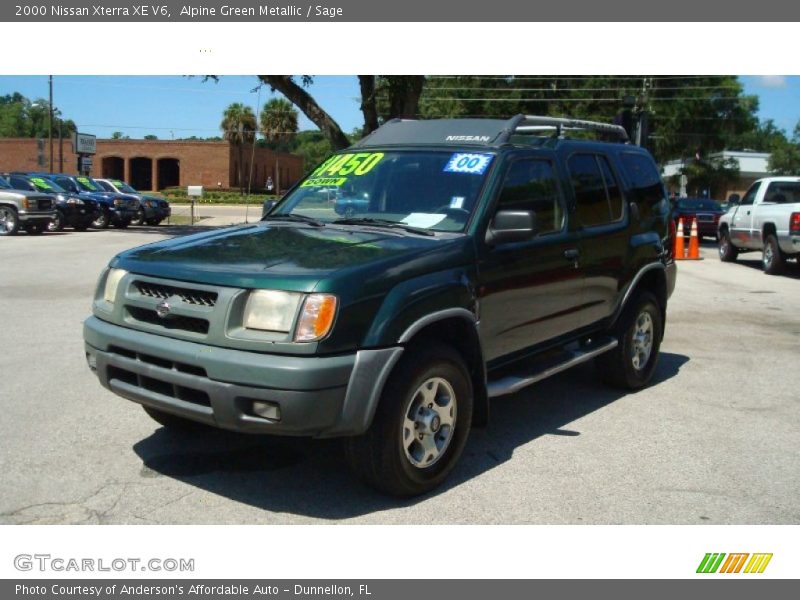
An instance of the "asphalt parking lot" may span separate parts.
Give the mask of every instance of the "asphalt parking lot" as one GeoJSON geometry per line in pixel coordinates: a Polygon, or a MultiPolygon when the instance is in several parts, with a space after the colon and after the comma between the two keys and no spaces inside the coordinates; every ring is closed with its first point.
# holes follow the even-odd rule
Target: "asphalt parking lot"
{"type": "Polygon", "coordinates": [[[622,394],[596,383],[591,365],[582,366],[493,404],[490,427],[474,431],[463,458],[447,484],[435,493],[409,502],[380,496],[353,480],[343,461],[338,442],[259,438],[212,431],[198,435],[174,434],[159,427],[139,407],[104,390],[85,364],[81,331],[99,271],[116,252],[186,229],[132,229],[0,238],[0,405],[4,413],[0,423],[0,523],[322,523],[439,524],[443,523],[746,524],[800,524],[800,268],[793,263],[787,275],[772,277],[761,273],[757,255],[747,255],[735,264],[719,263],[713,245],[703,246],[703,261],[681,263],[655,383],[637,394],[622,394]]]}

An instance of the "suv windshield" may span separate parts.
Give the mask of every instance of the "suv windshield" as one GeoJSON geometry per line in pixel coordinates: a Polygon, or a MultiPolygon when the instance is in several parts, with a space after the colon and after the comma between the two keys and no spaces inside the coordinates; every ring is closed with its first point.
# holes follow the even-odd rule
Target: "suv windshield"
{"type": "Polygon", "coordinates": [[[474,209],[482,185],[494,155],[485,153],[422,151],[387,151],[383,152],[344,153],[332,156],[316,169],[279,203],[267,218],[283,215],[293,215],[312,218],[322,223],[341,222],[388,222],[439,231],[462,231],[474,209]]]}
{"type": "Polygon", "coordinates": [[[42,177],[32,176],[27,178],[38,190],[53,193],[67,193],[64,189],[53,181],[42,177]]]}
{"type": "Polygon", "coordinates": [[[81,189],[85,191],[92,192],[100,192],[104,191],[95,181],[88,177],[83,176],[79,176],[74,178],[81,189]]]}
{"type": "Polygon", "coordinates": [[[111,180],[111,183],[116,187],[119,192],[126,193],[138,193],[136,190],[126,183],[122,181],[118,180],[111,180]]]}

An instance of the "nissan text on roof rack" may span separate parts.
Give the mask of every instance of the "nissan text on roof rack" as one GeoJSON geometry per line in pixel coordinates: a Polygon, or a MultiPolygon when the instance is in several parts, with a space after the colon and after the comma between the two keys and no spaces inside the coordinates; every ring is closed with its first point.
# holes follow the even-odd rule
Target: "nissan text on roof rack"
{"type": "Polygon", "coordinates": [[[604,382],[630,390],[646,386],[654,374],[676,274],[669,203],[655,164],[648,151],[630,144],[622,127],[592,122],[521,115],[510,120],[470,119],[419,121],[393,120],[321,164],[286,194],[259,222],[155,243],[119,253],[101,274],[84,334],[87,362],[106,388],[136,403],[164,427],[180,428],[198,423],[246,433],[345,438],[346,458],[363,481],[386,493],[405,497],[430,491],[445,479],[461,456],[471,428],[488,423],[490,402],[577,364],[593,359],[604,382]],[[572,131],[609,138],[610,142],[567,138],[572,131]],[[358,207],[344,216],[336,204],[358,207]]]}

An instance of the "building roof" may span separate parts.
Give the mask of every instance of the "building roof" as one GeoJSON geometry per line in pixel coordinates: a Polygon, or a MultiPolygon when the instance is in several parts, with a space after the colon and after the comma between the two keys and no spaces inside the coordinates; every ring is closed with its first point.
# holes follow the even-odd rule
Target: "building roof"
{"type": "MultiPolygon", "coordinates": [[[[768,162],[771,154],[767,153],[747,151],[734,151],[726,150],[724,151],[710,154],[708,158],[736,159],[739,164],[740,176],[747,177],[757,178],[769,175],[768,162]]],[[[664,164],[663,173],[663,177],[669,177],[680,174],[680,170],[685,163],[684,159],[675,159],[664,164]]]]}

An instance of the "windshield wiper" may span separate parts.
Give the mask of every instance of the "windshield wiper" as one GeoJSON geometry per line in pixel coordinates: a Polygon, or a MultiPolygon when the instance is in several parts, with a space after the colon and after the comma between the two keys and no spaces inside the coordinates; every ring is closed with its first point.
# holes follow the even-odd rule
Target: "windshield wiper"
{"type": "Polygon", "coordinates": [[[323,222],[308,216],[297,214],[276,214],[274,215],[267,215],[260,220],[264,221],[268,221],[272,220],[277,221],[288,221],[303,222],[315,227],[324,227],[325,225],[323,222]]]}
{"type": "Polygon", "coordinates": [[[363,217],[353,217],[334,220],[332,224],[345,224],[358,225],[360,224],[397,229],[401,229],[415,234],[429,236],[433,236],[436,234],[429,230],[394,221],[363,217]]]}

